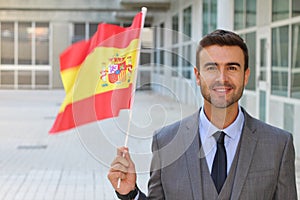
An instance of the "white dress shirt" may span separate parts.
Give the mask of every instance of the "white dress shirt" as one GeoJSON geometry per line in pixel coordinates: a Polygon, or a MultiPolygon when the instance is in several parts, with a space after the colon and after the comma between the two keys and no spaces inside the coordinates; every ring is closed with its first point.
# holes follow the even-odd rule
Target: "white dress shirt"
{"type": "Polygon", "coordinates": [[[222,131],[226,133],[224,142],[225,144],[227,159],[227,174],[229,173],[237,148],[239,142],[243,127],[244,123],[244,116],[241,110],[240,105],[238,115],[234,122],[231,125],[226,128],[222,130],[219,129],[212,124],[205,115],[203,107],[202,108],[200,112],[199,121],[199,130],[202,146],[206,160],[210,172],[210,174],[212,170],[212,166],[217,147],[216,146],[216,141],[212,134],[216,133],[218,131],[222,131]]]}
{"type": "MultiPolygon", "coordinates": [[[[216,142],[213,136],[214,133],[218,131],[222,131],[226,133],[225,140],[225,145],[227,157],[227,174],[228,174],[235,155],[242,131],[242,130],[244,123],[244,116],[241,110],[240,105],[238,115],[234,122],[229,126],[223,130],[221,130],[215,127],[207,118],[202,107],[199,118],[199,131],[202,145],[208,166],[208,167],[211,174],[212,166],[213,162],[216,151],[216,142]]],[[[139,192],[138,194],[135,198],[135,200],[139,199],[139,192]]]]}

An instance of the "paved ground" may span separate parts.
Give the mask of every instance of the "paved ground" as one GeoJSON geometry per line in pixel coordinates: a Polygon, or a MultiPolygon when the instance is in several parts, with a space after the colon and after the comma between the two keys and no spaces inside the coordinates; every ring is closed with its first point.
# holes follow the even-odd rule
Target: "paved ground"
{"type": "MultiPolygon", "coordinates": [[[[0,90],[0,200],[44,200],[48,199],[55,200],[115,200],[115,195],[106,177],[108,166],[115,154],[115,147],[124,144],[125,134],[127,128],[128,112],[121,112],[120,117],[91,124],[56,135],[48,135],[48,131],[51,127],[64,96],[64,92],[59,90],[47,91],[22,91],[0,90]]],[[[138,182],[141,189],[146,190],[150,157],[150,141],[153,130],[183,117],[193,112],[195,108],[178,103],[167,98],[156,95],[150,92],[137,92],[135,101],[130,129],[129,146],[135,160],[139,174],[138,182]]],[[[297,158],[297,177],[298,189],[300,184],[300,163],[297,158]]]]}

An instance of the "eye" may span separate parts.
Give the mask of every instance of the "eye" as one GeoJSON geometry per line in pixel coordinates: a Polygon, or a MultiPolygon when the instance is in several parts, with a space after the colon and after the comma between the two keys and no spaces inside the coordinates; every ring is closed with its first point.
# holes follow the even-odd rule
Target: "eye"
{"type": "Polygon", "coordinates": [[[234,71],[238,70],[237,66],[233,65],[230,65],[230,67],[229,65],[227,69],[230,71],[234,71]]]}
{"type": "Polygon", "coordinates": [[[218,70],[217,66],[215,65],[209,65],[211,66],[207,66],[206,69],[208,71],[213,71],[218,70]]]}

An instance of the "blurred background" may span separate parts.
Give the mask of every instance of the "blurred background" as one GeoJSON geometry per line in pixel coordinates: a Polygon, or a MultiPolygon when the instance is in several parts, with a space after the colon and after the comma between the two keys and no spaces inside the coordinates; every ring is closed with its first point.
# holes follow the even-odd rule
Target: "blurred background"
{"type": "MultiPolygon", "coordinates": [[[[136,106],[140,108],[150,108],[145,113],[149,112],[154,120],[160,117],[162,112],[166,113],[162,124],[152,120],[155,125],[150,131],[193,112],[203,103],[193,75],[196,47],[202,36],[218,28],[232,30],[244,37],[249,49],[251,75],[243,97],[240,102],[252,115],[266,122],[291,132],[294,137],[297,160],[300,155],[300,44],[300,0],[138,0],[7,0],[0,0],[0,9],[0,144],[0,199],[48,199],[114,199],[113,192],[106,180],[108,161],[103,162],[97,156],[99,152],[113,155],[111,151],[105,152],[105,148],[94,149],[89,142],[92,139],[84,139],[81,133],[95,130],[88,126],[87,130],[74,130],[70,133],[49,137],[48,132],[55,118],[64,95],[60,74],[59,55],[66,48],[77,41],[89,39],[95,32],[99,23],[108,23],[129,27],[133,18],[143,5],[148,8],[142,39],[142,44],[137,84],[139,96],[146,103],[136,106]],[[160,109],[153,109],[154,105],[159,105],[160,109]]],[[[142,188],[146,190],[147,174],[140,180],[142,188]]],[[[148,139],[143,147],[146,154],[151,153],[148,139]]],[[[94,129],[98,130],[107,125],[96,123],[94,129]]],[[[90,137],[100,139],[107,136],[104,134],[90,137]]],[[[150,139],[151,132],[144,137],[150,139]]],[[[135,111],[137,116],[142,112],[135,111]]],[[[111,147],[119,146],[118,142],[111,147]]],[[[143,130],[148,127],[143,125],[143,130]]],[[[133,143],[135,147],[140,145],[133,143]]]]}

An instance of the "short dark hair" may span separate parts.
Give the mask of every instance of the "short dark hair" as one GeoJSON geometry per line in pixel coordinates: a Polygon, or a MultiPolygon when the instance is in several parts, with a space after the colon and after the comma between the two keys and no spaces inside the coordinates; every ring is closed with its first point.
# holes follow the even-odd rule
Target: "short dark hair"
{"type": "Polygon", "coordinates": [[[241,37],[235,33],[230,31],[219,29],[218,29],[203,37],[199,43],[196,54],[196,66],[199,70],[200,69],[200,65],[199,67],[200,61],[200,53],[203,48],[214,45],[225,46],[239,46],[242,50],[244,55],[245,67],[245,72],[248,68],[248,66],[249,58],[247,45],[241,37]]]}

